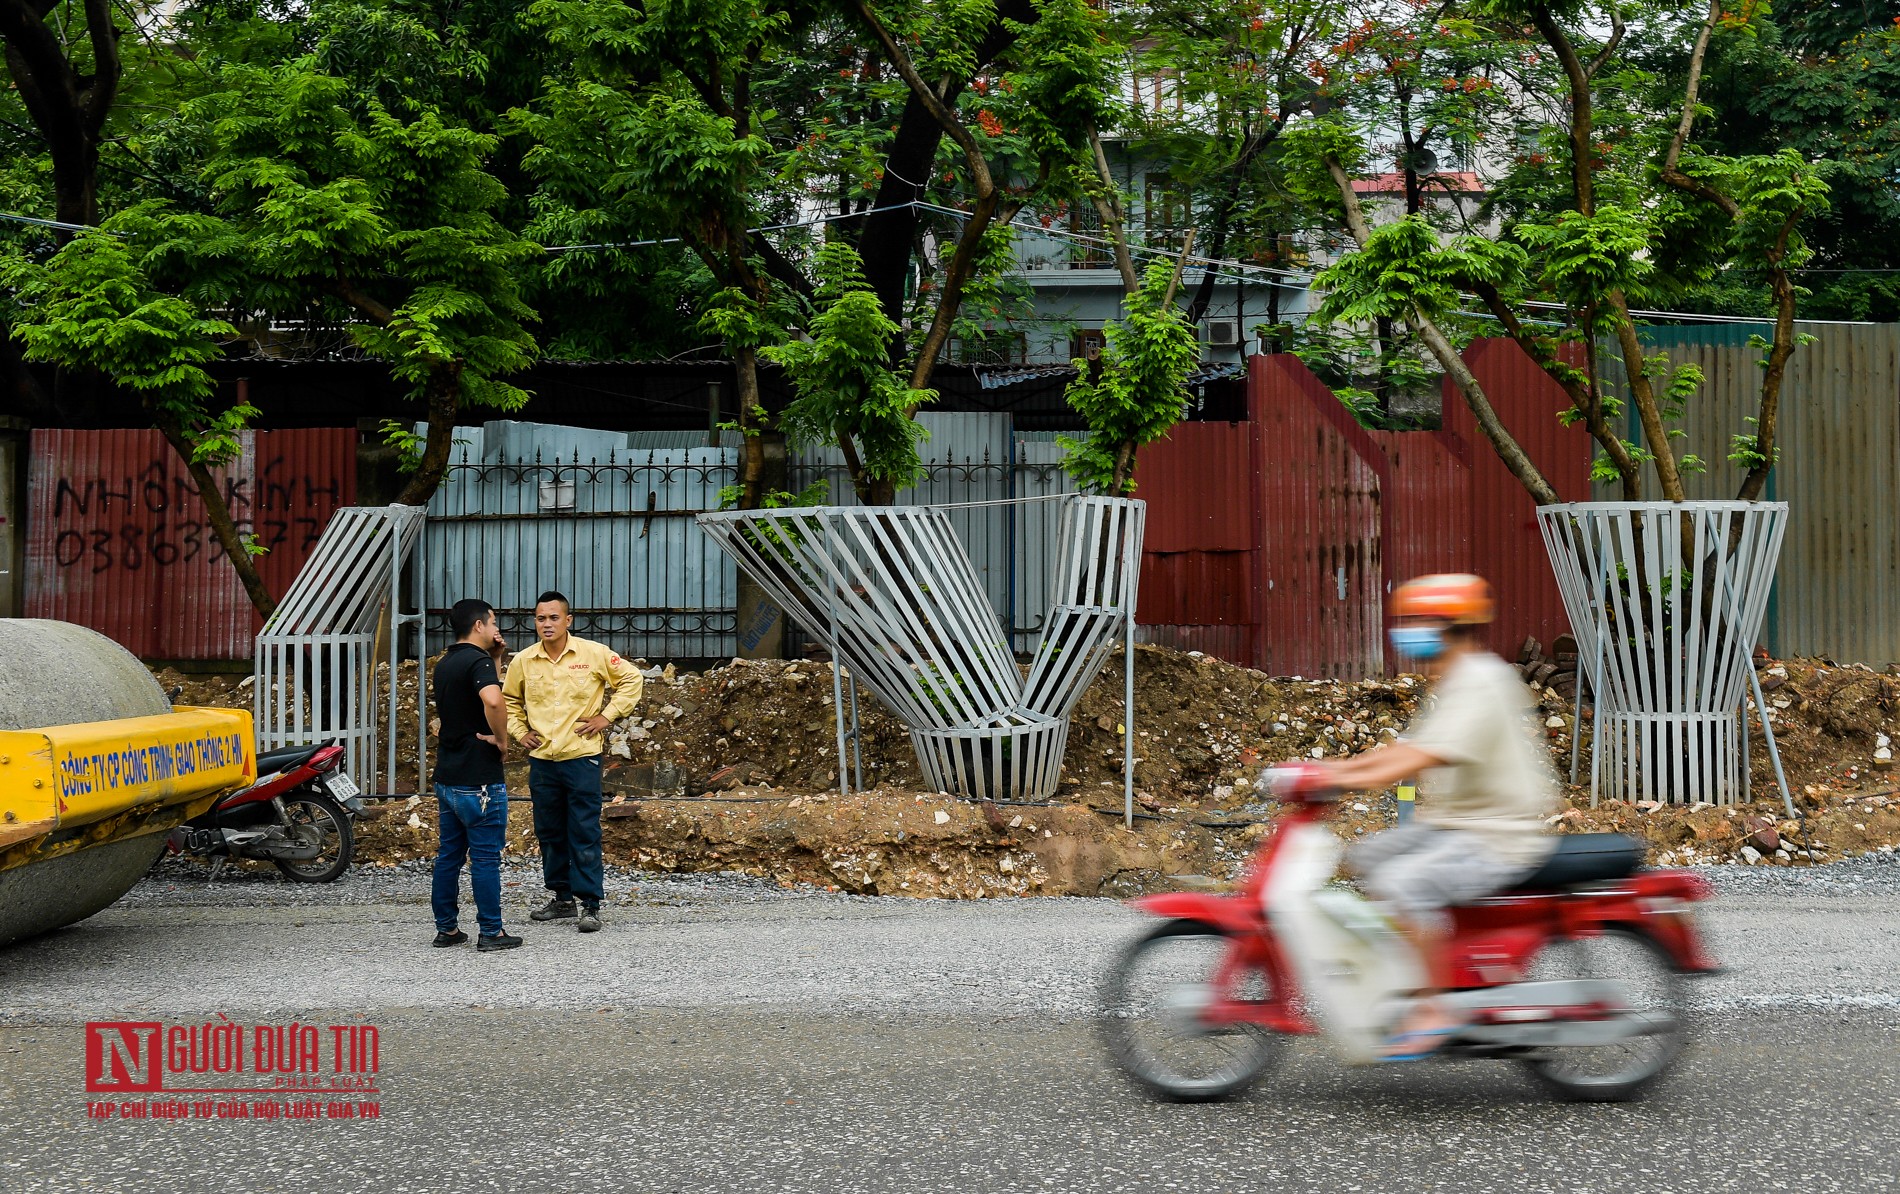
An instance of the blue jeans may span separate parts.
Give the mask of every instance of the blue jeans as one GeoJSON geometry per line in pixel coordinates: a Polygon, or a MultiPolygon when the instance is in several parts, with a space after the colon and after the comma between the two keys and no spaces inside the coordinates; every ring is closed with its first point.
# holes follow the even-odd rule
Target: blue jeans
{"type": "Polygon", "coordinates": [[[597,906],[603,896],[601,759],[599,755],[564,761],[530,759],[530,784],[534,830],[541,847],[545,886],[559,899],[577,899],[583,906],[597,906]]]}
{"type": "Polygon", "coordinates": [[[465,858],[468,862],[480,934],[494,937],[503,930],[499,865],[506,830],[508,801],[505,783],[485,786],[457,787],[434,784],[438,805],[440,845],[434,869],[432,906],[438,932],[454,932],[458,927],[460,874],[465,858]]]}

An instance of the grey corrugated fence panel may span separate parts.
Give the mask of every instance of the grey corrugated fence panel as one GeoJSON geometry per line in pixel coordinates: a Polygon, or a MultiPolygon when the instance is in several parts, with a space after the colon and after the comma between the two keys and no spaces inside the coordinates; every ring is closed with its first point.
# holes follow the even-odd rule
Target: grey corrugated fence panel
{"type": "MultiPolygon", "coordinates": [[[[1012,606],[1015,650],[1032,650],[1044,628],[1043,621],[1051,604],[1050,575],[1047,563],[1057,550],[1061,502],[1024,503],[1014,508],[1016,524],[1011,548],[1013,555],[1014,597],[1012,606]]],[[[1028,498],[1078,492],[1073,481],[1060,465],[1066,451],[1052,438],[1042,438],[1036,433],[1017,433],[1015,447],[1016,497],[1028,498]]]]}
{"type": "MultiPolygon", "coordinates": [[[[1763,497],[1789,502],[1790,518],[1767,635],[1770,649],[1783,655],[1812,655],[1879,664],[1900,660],[1900,538],[1894,532],[1894,511],[1900,508],[1900,325],[1807,325],[1800,329],[1817,340],[1796,349],[1788,365],[1779,415],[1780,457],[1763,497]]],[[[1748,335],[1768,332],[1766,324],[1644,328],[1644,339],[1676,364],[1692,361],[1702,367],[1706,382],[1691,404],[1687,438],[1679,442],[1679,451],[1695,453],[1707,463],[1707,472],[1686,479],[1690,498],[1733,498],[1743,473],[1727,460],[1731,435],[1748,432],[1759,403],[1761,350],[1747,347],[1748,335]]],[[[1598,355],[1603,375],[1625,393],[1621,358],[1612,351],[1598,355]]],[[[1597,486],[1600,501],[1622,496],[1615,486],[1597,486]]],[[[1645,478],[1647,496],[1655,496],[1652,471],[1645,478]]]]}
{"type": "Polygon", "coordinates": [[[692,515],[719,508],[719,489],[736,481],[739,447],[648,450],[609,448],[597,456],[483,460],[457,454],[430,507],[427,595],[434,646],[446,642],[446,609],[461,597],[481,597],[503,613],[504,626],[525,642],[534,600],[544,589],[563,591],[576,611],[576,633],[608,643],[628,656],[656,658],[717,657],[735,652],[736,572],[731,562],[696,525],[692,515]]]}
{"type": "Polygon", "coordinates": [[[590,459],[605,459],[610,452],[627,447],[627,433],[509,420],[495,420],[484,424],[485,450],[481,458],[488,462],[530,460],[538,453],[543,457],[577,458],[584,462],[590,459]]]}

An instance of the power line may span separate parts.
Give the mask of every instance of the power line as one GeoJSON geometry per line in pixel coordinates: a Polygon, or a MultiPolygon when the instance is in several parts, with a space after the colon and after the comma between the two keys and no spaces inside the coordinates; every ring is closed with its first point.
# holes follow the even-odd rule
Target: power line
{"type": "MultiPolygon", "coordinates": [[[[881,212],[928,206],[917,201],[906,202],[870,208],[857,212],[829,214],[805,220],[747,228],[749,234],[822,226],[837,221],[855,219],[881,212]]],[[[574,251],[645,247],[658,245],[683,243],[684,237],[668,237],[626,242],[610,242],[595,244],[543,246],[544,251],[551,253],[574,251]]]]}
{"type": "MultiPolygon", "coordinates": [[[[1238,260],[1189,255],[1184,258],[1166,249],[1129,243],[1126,247],[1131,256],[1179,259],[1219,278],[1232,281],[1258,280],[1259,275],[1312,285],[1317,281],[1317,273],[1263,266],[1238,260]]],[[[919,199],[847,213],[835,213],[804,220],[753,227],[748,234],[816,227],[888,211],[918,209],[967,220],[970,213],[919,199]]],[[[1764,325],[1773,324],[1772,318],[1642,309],[1630,309],[1629,315],[1646,319],[1693,323],[1764,325]]],[[[1020,213],[1007,222],[1010,226],[1052,239],[1097,247],[1112,246],[1112,240],[1039,225],[1030,227],[1020,224],[1020,213]]],[[[683,242],[683,238],[671,237],[621,242],[542,246],[544,252],[551,253],[646,247],[683,242]]],[[[0,220],[71,231],[95,231],[97,227],[0,211],[0,220]]],[[[1819,326],[1873,326],[1871,321],[1797,319],[1795,323],[1819,326]]],[[[1810,273],[1900,273],[1900,268],[1801,270],[1810,273]]],[[[1527,300],[1523,304],[1532,309],[1558,311],[1567,309],[1561,303],[1527,300]]],[[[1491,319],[1496,317],[1474,312],[1459,312],[1491,319]]]]}
{"type": "Polygon", "coordinates": [[[8,212],[0,212],[0,219],[26,224],[71,231],[97,231],[97,226],[72,223],[8,212]]]}

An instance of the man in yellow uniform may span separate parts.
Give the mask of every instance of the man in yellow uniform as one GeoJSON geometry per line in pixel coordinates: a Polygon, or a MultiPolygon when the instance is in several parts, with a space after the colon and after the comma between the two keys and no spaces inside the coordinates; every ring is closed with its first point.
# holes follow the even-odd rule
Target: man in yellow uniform
{"type": "Polygon", "coordinates": [[[560,592],[541,593],[533,612],[538,641],[519,653],[509,666],[503,688],[510,736],[530,748],[530,785],[534,830],[542,852],[544,881],[553,898],[530,916],[537,922],[577,917],[580,932],[597,932],[603,887],[601,840],[601,757],[606,729],[635,709],[643,690],[641,673],[606,646],[571,636],[571,605],[560,592]]]}

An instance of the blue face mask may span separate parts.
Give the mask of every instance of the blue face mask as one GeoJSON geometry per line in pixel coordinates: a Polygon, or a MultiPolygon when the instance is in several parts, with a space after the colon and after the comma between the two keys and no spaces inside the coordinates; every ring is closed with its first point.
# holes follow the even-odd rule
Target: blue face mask
{"type": "Polygon", "coordinates": [[[1429,661],[1437,659],[1443,654],[1445,647],[1443,631],[1436,626],[1399,626],[1388,629],[1389,640],[1395,652],[1403,656],[1420,661],[1429,661]]]}

